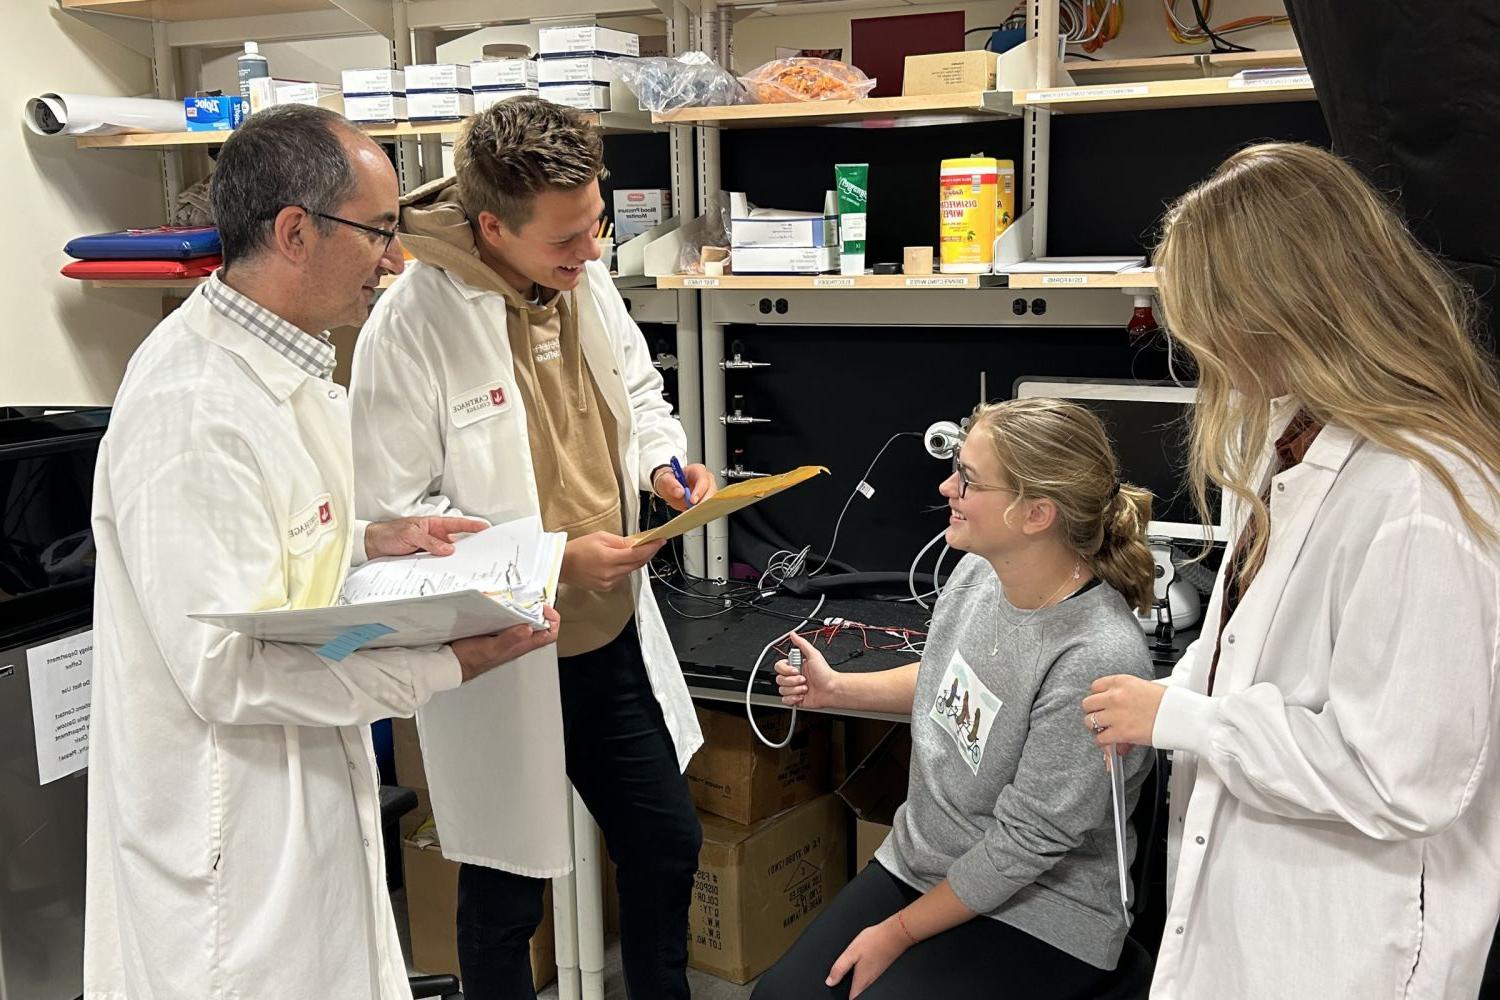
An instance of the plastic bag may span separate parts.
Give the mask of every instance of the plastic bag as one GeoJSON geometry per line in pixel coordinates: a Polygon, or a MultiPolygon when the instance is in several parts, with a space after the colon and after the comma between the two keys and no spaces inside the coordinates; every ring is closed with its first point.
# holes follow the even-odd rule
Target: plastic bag
{"type": "Polygon", "coordinates": [[[850,100],[866,97],[878,81],[869,78],[859,69],[844,63],[816,58],[797,57],[767,62],[739,79],[755,103],[789,103],[824,100],[850,100]]]}
{"type": "Polygon", "coordinates": [[[701,217],[686,224],[681,231],[682,246],[678,263],[678,274],[702,274],[702,251],[705,246],[730,247],[729,214],[722,196],[711,201],[705,214],[701,217]]]}
{"type": "Polygon", "coordinates": [[[687,107],[732,105],[744,102],[744,89],[729,71],[718,65],[705,52],[693,51],[674,57],[658,57],[618,59],[615,64],[616,75],[637,97],[642,108],[654,112],[665,112],[687,107]]]}

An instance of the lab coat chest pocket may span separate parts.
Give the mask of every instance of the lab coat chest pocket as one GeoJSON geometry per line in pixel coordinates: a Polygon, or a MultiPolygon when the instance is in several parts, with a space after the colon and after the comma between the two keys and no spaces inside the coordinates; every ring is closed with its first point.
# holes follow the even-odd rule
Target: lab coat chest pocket
{"type": "Polygon", "coordinates": [[[289,517],[283,541],[285,557],[287,598],[290,608],[320,607],[333,603],[342,582],[342,540],[347,526],[342,523],[342,515],[331,493],[322,491],[292,500],[295,506],[289,517]]]}
{"type": "MultiPolygon", "coordinates": [[[[492,377],[453,392],[446,398],[445,457],[445,483],[460,506],[478,516],[503,519],[518,497],[530,492],[519,486],[526,481],[522,468],[505,469],[517,462],[518,450],[526,447],[525,434],[518,423],[522,418],[512,378],[492,377]]],[[[516,510],[515,516],[523,516],[528,511],[516,510]]]]}

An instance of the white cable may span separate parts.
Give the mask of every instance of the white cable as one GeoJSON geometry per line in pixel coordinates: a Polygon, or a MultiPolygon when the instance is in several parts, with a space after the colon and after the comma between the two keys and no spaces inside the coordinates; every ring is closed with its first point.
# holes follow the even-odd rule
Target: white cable
{"type": "Polygon", "coordinates": [[[933,572],[933,593],[936,599],[942,596],[943,585],[940,580],[943,561],[950,550],[950,546],[945,543],[944,547],[939,556],[933,572]]]}
{"type": "Polygon", "coordinates": [[[922,598],[931,595],[925,593],[921,595],[917,594],[915,579],[916,570],[922,558],[930,548],[946,536],[946,528],[924,545],[915,558],[909,568],[908,579],[909,592],[914,600],[925,609],[930,609],[922,598]]]}
{"type": "MultiPolygon", "coordinates": [[[[767,653],[783,638],[790,633],[783,633],[776,636],[765,646],[755,662],[747,682],[745,697],[745,706],[747,718],[757,738],[766,746],[773,749],[781,749],[789,744],[795,732],[797,708],[793,706],[786,736],[781,742],[775,743],[768,739],[759,728],[753,716],[753,704],[751,699],[756,675],[767,653]]],[[[814,609],[791,633],[797,633],[816,617],[826,599],[825,594],[820,596],[817,604],[814,609]]]]}
{"type": "Polygon", "coordinates": [[[865,486],[868,490],[867,481],[879,459],[893,442],[903,436],[914,436],[921,437],[923,433],[916,431],[894,433],[878,451],[867,469],[850,494],[836,522],[832,539],[822,562],[808,576],[814,576],[821,572],[830,560],[836,545],[841,524],[851,505],[855,496],[861,493],[860,487],[865,486]]]}

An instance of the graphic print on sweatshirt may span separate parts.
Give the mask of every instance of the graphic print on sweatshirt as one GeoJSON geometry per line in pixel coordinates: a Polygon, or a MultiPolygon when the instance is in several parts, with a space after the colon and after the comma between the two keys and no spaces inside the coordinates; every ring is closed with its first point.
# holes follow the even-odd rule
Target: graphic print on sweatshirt
{"type": "Polygon", "coordinates": [[[982,759],[988,735],[1003,702],[979,680],[961,654],[955,651],[943,678],[929,718],[953,739],[962,757],[973,773],[977,774],[982,759]]]}

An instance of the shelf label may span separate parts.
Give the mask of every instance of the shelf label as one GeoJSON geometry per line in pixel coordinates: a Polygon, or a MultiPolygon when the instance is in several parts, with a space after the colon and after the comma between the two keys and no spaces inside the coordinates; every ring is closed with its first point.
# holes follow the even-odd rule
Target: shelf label
{"type": "Polygon", "coordinates": [[[1109,98],[1147,95],[1150,90],[1148,85],[1135,85],[1080,87],[1062,89],[1028,92],[1025,99],[1029,102],[1044,102],[1070,99],[1109,98]]]}
{"type": "Polygon", "coordinates": [[[1312,87],[1311,75],[1307,73],[1248,78],[1240,77],[1232,78],[1227,85],[1231,88],[1240,89],[1280,87],[1312,87]]]}
{"type": "Polygon", "coordinates": [[[907,277],[904,283],[907,288],[965,288],[970,287],[970,278],[961,276],[937,276],[925,277],[907,277]]]}
{"type": "Polygon", "coordinates": [[[1089,276],[1080,274],[1081,275],[1044,275],[1040,281],[1043,286],[1086,286],[1089,282],[1089,276]]]}
{"type": "Polygon", "coordinates": [[[814,277],[812,283],[814,288],[847,288],[854,287],[856,283],[855,278],[851,277],[814,277]]]}
{"type": "Polygon", "coordinates": [[[716,288],[720,286],[720,279],[716,278],[698,277],[688,277],[684,279],[684,287],[697,288],[716,288]]]}

